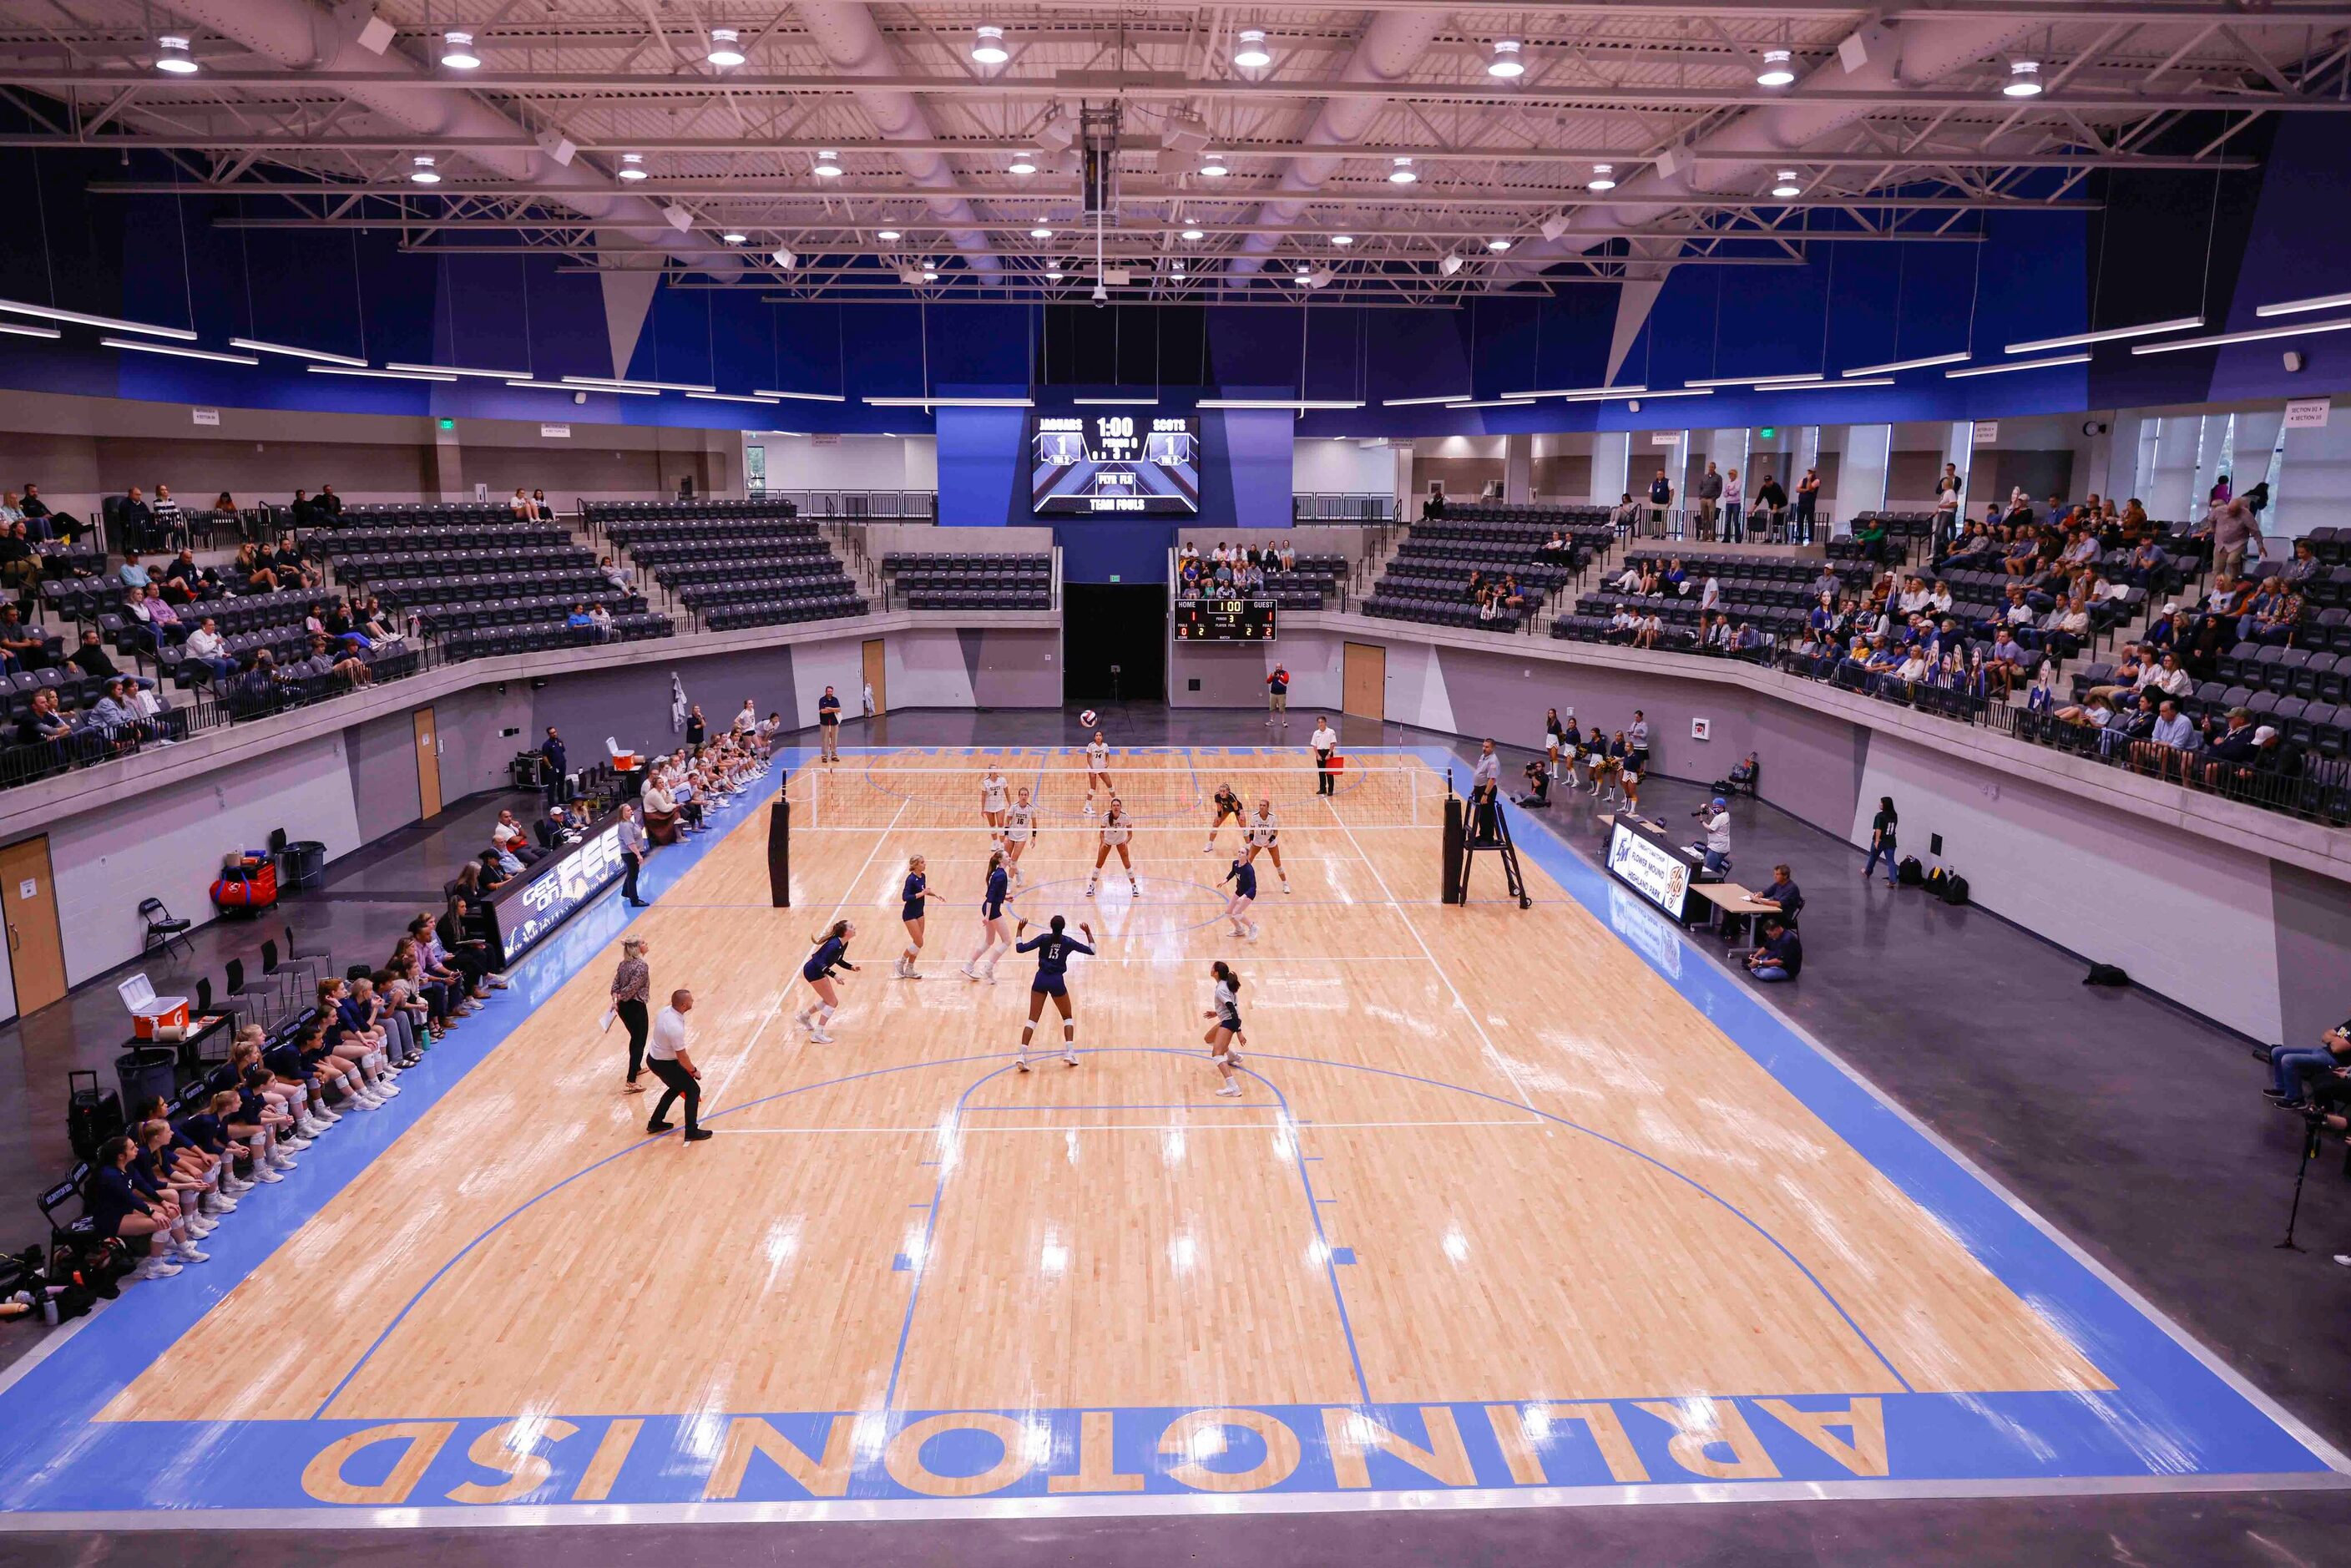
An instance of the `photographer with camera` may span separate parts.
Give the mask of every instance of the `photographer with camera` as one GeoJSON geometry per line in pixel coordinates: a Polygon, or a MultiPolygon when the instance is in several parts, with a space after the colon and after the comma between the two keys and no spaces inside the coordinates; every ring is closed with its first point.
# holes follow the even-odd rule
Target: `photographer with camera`
{"type": "Polygon", "coordinates": [[[1544,809],[1550,805],[1549,791],[1551,785],[1550,768],[1542,759],[1527,762],[1521,771],[1528,783],[1528,791],[1514,798],[1515,804],[1527,809],[1544,809]]]}
{"type": "Polygon", "coordinates": [[[2273,1084],[2264,1093],[2283,1108],[2304,1110],[2322,1089],[2330,1103],[2351,1102],[2351,1019],[2323,1034],[2320,1044],[2314,1048],[2279,1044],[2269,1050],[2273,1084]]]}
{"type": "Polygon", "coordinates": [[[1702,824],[1703,840],[1687,846],[1690,853],[1702,855],[1704,871],[1714,877],[1720,878],[1729,869],[1729,832],[1730,822],[1726,797],[1719,795],[1692,813],[1702,824]]]}

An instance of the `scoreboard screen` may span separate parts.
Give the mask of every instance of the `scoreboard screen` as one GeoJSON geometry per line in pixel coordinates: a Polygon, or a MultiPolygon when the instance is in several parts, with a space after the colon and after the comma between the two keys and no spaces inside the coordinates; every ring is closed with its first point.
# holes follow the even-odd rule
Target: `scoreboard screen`
{"type": "Polygon", "coordinates": [[[1176,641],[1274,641],[1277,635],[1277,602],[1271,599],[1243,600],[1179,599],[1174,606],[1174,636],[1176,641]]]}
{"type": "Polygon", "coordinates": [[[1197,417],[1106,414],[1083,416],[1035,415],[1029,423],[1033,514],[1039,517],[1196,516],[1199,508],[1200,449],[1197,417]]]}

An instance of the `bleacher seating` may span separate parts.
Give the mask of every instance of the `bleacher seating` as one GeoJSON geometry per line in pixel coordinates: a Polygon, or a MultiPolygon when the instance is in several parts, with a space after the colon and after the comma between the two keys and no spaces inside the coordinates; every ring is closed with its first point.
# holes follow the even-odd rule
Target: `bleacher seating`
{"type": "Polygon", "coordinates": [[[1044,610],[1051,605],[1051,558],[1049,552],[1003,553],[889,552],[881,559],[883,575],[891,582],[894,602],[908,610],[958,609],[1044,610]]]}
{"type": "Polygon", "coordinates": [[[585,519],[711,629],[723,631],[867,614],[869,608],[814,522],[797,517],[790,503],[778,500],[582,504],[585,519]]]}
{"type": "Polygon", "coordinates": [[[1604,508],[1591,507],[1532,507],[1479,503],[1449,507],[1445,517],[1413,524],[1363,608],[1366,615],[1472,629],[1517,632],[1552,593],[1573,580],[1616,538],[1604,508]],[[1486,584],[1513,576],[1526,602],[1521,610],[1485,620],[1468,592],[1473,572],[1486,584]],[[1566,538],[1566,549],[1554,552],[1545,548],[1555,534],[1566,538]]]}

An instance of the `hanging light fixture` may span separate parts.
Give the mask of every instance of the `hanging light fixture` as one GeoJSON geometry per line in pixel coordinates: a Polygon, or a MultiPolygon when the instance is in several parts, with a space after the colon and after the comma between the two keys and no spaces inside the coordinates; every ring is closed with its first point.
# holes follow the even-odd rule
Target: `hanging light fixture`
{"type": "Polygon", "coordinates": [[[1230,171],[1223,156],[1215,152],[1205,153],[1200,173],[1205,177],[1214,179],[1225,177],[1230,171]]]}
{"type": "Polygon", "coordinates": [[[1587,188],[1594,192],[1605,192],[1615,188],[1617,183],[1613,176],[1613,165],[1609,163],[1597,163],[1593,165],[1592,177],[1587,183],[1587,188]]]}
{"type": "Polygon", "coordinates": [[[1060,282],[1063,280],[1065,275],[1058,266],[1048,269],[1045,276],[1049,282],[1060,282]]]}
{"type": "Polygon", "coordinates": [[[1339,234],[1332,235],[1332,243],[1336,246],[1351,246],[1354,242],[1355,236],[1350,234],[1339,234]]]}
{"type": "Polygon", "coordinates": [[[618,175],[621,180],[632,182],[643,181],[648,177],[648,172],[643,166],[644,158],[640,152],[622,152],[618,175]]]}
{"type": "Polygon", "coordinates": [[[921,276],[925,282],[936,282],[940,275],[935,267],[926,264],[922,267],[921,276]]]}
{"type": "Polygon", "coordinates": [[[438,61],[444,68],[460,70],[469,70],[478,68],[482,63],[474,47],[475,41],[473,33],[460,30],[449,30],[443,35],[443,49],[438,61]]]}
{"type": "Polygon", "coordinates": [[[1413,160],[1407,156],[1398,156],[1394,159],[1391,172],[1387,178],[1391,183],[1406,184],[1416,183],[1418,177],[1413,167],[1413,160]]]}
{"type": "Polygon", "coordinates": [[[722,242],[731,246],[747,243],[747,236],[745,233],[731,230],[721,234],[722,242]]]}
{"type": "Polygon", "coordinates": [[[1053,235],[1054,231],[1049,227],[1040,226],[1033,228],[1029,231],[1029,235],[1032,239],[1040,240],[1050,240],[1053,235]]]}
{"type": "Polygon", "coordinates": [[[200,68],[193,55],[188,37],[177,35],[162,35],[158,37],[155,68],[169,74],[181,75],[193,74],[200,68]]]}
{"type": "Polygon", "coordinates": [[[433,155],[418,154],[412,158],[413,168],[409,177],[412,183],[426,185],[435,184],[441,182],[442,177],[435,167],[435,159],[433,155]]]}
{"type": "Polygon", "coordinates": [[[1003,27],[991,25],[977,26],[970,54],[972,60],[983,65],[997,66],[1006,63],[1009,57],[1003,27]]]}
{"type": "Polygon", "coordinates": [[[1758,85],[1769,88],[1787,87],[1796,79],[1792,62],[1792,51],[1786,48],[1771,48],[1764,51],[1762,68],[1755,78],[1758,85]]]}
{"type": "Polygon", "coordinates": [[[1489,252],[1497,254],[1507,252],[1511,246],[1512,242],[1508,238],[1497,236],[1489,240],[1486,247],[1489,252]]]}
{"type": "Polygon", "coordinates": [[[1525,66],[1521,54],[1522,43],[1516,38],[1502,38],[1492,41],[1486,73],[1492,77],[1508,79],[1518,78],[1524,73],[1525,66]]]}
{"type": "Polygon", "coordinates": [[[819,178],[831,179],[840,177],[843,172],[837,152],[823,149],[819,153],[813,168],[814,174],[819,178]]]}
{"type": "Polygon", "coordinates": [[[1797,171],[1784,169],[1778,172],[1775,183],[1771,191],[1772,195],[1782,199],[1796,197],[1802,193],[1802,187],[1799,183],[1797,171]]]}
{"type": "Polygon", "coordinates": [[[1205,238],[1205,232],[1195,227],[1183,230],[1181,238],[1189,243],[1197,243],[1205,238]]]}
{"type": "Polygon", "coordinates": [[[2027,58],[2011,61],[2009,78],[2002,88],[2003,95],[2014,98],[2027,98],[2039,95],[2043,89],[2040,76],[2040,63],[2027,58]]]}
{"type": "Polygon", "coordinates": [[[710,33],[711,45],[705,57],[712,66],[722,68],[729,68],[743,65],[747,57],[740,48],[738,30],[731,27],[713,27],[710,33]]]}
{"type": "Polygon", "coordinates": [[[877,239],[886,243],[894,243],[902,237],[901,231],[886,228],[877,231],[877,239]]]}
{"type": "Polygon", "coordinates": [[[1272,57],[1267,47],[1265,29],[1251,27],[1239,30],[1232,59],[1233,65],[1247,69],[1261,69],[1270,65],[1272,57]]]}
{"type": "Polygon", "coordinates": [[[1008,167],[1010,173],[1017,176],[1029,176],[1037,172],[1038,165],[1032,154],[1025,152],[1016,155],[1008,167]]]}

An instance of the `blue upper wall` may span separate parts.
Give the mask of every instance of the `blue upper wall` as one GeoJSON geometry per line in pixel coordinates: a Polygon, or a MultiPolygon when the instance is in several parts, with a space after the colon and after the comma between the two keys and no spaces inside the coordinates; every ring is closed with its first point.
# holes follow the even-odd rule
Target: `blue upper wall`
{"type": "MultiPolygon", "coordinates": [[[[0,204],[16,217],[13,245],[0,250],[0,296],[194,328],[211,348],[247,335],[371,357],[514,368],[545,379],[585,372],[845,394],[848,401],[766,406],[591,395],[587,405],[491,382],[408,383],[309,375],[289,361],[239,368],[97,349],[95,331],[69,327],[61,343],[0,338],[0,384],[145,399],[378,413],[877,431],[926,428],[921,411],[872,409],[861,398],[955,388],[1061,396],[1077,384],[1155,385],[1172,404],[1204,388],[1274,390],[1370,405],[1298,422],[1299,432],[1394,434],[1640,427],[1667,423],[1723,425],[1960,418],[2351,391],[2351,334],[2149,357],[2105,344],[2085,367],[1955,381],[1924,369],[1889,388],[1813,394],[1727,392],[1644,406],[1548,403],[1528,410],[1381,409],[1384,398],[1600,384],[1620,307],[1614,284],[1572,284],[1552,298],[1490,296],[1450,310],[1374,309],[1314,301],[1280,308],[768,303],[759,289],[660,288],[628,364],[613,366],[601,282],[549,256],[407,254],[394,234],[225,229],[214,220],[257,213],[235,199],[92,196],[89,183],[165,172],[140,157],[0,152],[0,204]],[[2308,353],[2309,368],[2289,377],[2279,361],[2289,345],[2308,353]]],[[[1683,267],[1671,274],[1614,380],[1664,389],[1698,377],[1823,371],[1968,349],[1995,356],[2005,342],[2203,311],[2215,328],[2252,325],[2261,301],[2351,287],[2343,171],[2351,162],[2351,127],[2342,116],[2273,117],[2231,144],[2263,162],[2254,172],[2104,175],[2065,193],[2100,201],[2099,209],[1957,215],[1954,243],[1819,244],[1802,264],[1683,267]]]]}

